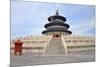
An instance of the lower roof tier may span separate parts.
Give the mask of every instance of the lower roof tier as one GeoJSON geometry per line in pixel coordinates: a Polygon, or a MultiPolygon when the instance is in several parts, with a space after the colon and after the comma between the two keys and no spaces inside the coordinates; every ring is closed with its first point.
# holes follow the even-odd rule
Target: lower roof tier
{"type": "Polygon", "coordinates": [[[44,34],[45,34],[49,32],[66,32],[68,34],[72,34],[72,32],[68,30],[46,30],[41,33],[44,34]]]}
{"type": "Polygon", "coordinates": [[[67,24],[65,23],[48,23],[43,27],[47,28],[51,26],[57,26],[57,25],[66,27],[67,28],[71,27],[67,24]]]}

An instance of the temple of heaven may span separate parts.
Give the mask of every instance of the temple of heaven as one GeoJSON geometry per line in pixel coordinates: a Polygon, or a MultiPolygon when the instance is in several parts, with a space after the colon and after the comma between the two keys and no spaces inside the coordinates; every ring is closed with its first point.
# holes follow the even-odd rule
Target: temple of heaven
{"type": "Polygon", "coordinates": [[[45,24],[45,26],[43,26],[47,29],[43,31],[42,34],[49,35],[53,35],[57,37],[63,34],[64,35],[68,35],[73,33],[67,29],[70,27],[67,23],[63,23],[66,21],[66,18],[62,16],[60,16],[58,10],[57,10],[55,15],[49,17],[48,19],[49,23],[45,24]]]}

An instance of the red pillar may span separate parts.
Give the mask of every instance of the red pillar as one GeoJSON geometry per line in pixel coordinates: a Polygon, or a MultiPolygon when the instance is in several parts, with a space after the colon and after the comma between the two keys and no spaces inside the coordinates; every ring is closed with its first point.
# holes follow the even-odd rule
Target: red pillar
{"type": "Polygon", "coordinates": [[[15,44],[14,51],[14,55],[17,55],[17,53],[20,55],[22,55],[22,46],[23,42],[20,40],[18,40],[13,43],[15,44]]]}

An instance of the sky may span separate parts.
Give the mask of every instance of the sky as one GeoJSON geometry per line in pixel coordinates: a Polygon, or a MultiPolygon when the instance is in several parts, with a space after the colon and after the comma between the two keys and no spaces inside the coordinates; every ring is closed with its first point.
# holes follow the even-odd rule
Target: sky
{"type": "Polygon", "coordinates": [[[69,30],[72,31],[72,35],[83,35],[94,36],[95,34],[95,6],[93,5],[88,5],[72,4],[68,4],[54,3],[50,3],[36,2],[20,1],[13,1],[15,0],[11,1],[11,37],[12,39],[17,37],[21,37],[31,35],[41,35],[43,30],[45,30],[44,25],[48,23],[49,23],[48,18],[50,16],[55,15],[56,11],[57,10],[58,10],[60,15],[66,17],[67,21],[65,23],[69,24],[70,26],[69,30]]]}

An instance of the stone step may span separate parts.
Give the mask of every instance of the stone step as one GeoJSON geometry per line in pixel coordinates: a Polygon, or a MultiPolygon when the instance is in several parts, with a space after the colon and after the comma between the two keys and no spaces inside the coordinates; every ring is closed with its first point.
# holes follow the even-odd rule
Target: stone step
{"type": "Polygon", "coordinates": [[[46,48],[44,55],[58,55],[65,54],[65,50],[63,45],[62,42],[61,38],[57,39],[52,39],[49,43],[49,44],[46,48]]]}

